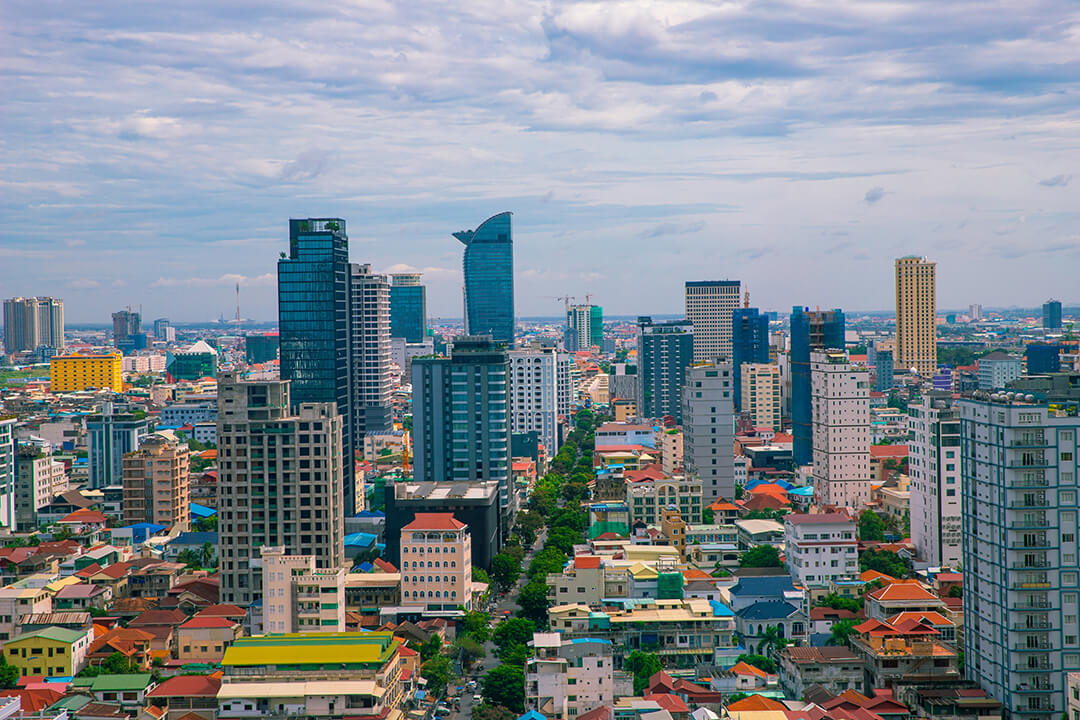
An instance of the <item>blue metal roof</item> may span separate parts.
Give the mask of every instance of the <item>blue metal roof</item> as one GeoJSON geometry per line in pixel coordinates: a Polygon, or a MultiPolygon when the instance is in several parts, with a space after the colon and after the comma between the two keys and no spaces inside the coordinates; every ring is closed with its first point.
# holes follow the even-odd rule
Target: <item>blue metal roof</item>
{"type": "Polygon", "coordinates": [[[191,514],[200,518],[207,518],[216,515],[217,511],[216,509],[193,502],[190,505],[191,514]]]}
{"type": "Polygon", "coordinates": [[[124,526],[121,529],[145,530],[151,533],[157,533],[166,529],[167,527],[151,523],[147,523],[137,523],[132,525],[124,526]]]}
{"type": "Polygon", "coordinates": [[[731,617],[734,615],[730,608],[721,602],[714,600],[709,600],[710,604],[712,607],[714,617],[731,617]]]}
{"type": "Polygon", "coordinates": [[[344,543],[346,547],[368,548],[374,545],[377,539],[376,535],[372,533],[358,532],[349,534],[344,537],[344,543]]]}
{"type": "Polygon", "coordinates": [[[786,602],[772,601],[761,601],[740,610],[736,613],[740,618],[750,620],[760,620],[783,619],[797,612],[798,608],[791,604],[786,602]]]}
{"type": "Polygon", "coordinates": [[[783,597],[784,592],[793,590],[793,586],[791,576],[787,574],[781,575],[759,576],[747,576],[739,578],[738,582],[731,588],[730,593],[739,596],[767,596],[783,597]]]}

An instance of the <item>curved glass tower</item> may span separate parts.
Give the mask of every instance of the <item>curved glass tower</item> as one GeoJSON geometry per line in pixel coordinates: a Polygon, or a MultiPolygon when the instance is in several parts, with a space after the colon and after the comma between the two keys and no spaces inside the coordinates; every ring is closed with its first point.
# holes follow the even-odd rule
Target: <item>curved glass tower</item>
{"type": "Polygon", "coordinates": [[[514,337],[513,251],[510,212],[502,212],[484,221],[477,229],[452,233],[466,246],[463,259],[465,316],[465,331],[467,335],[491,335],[495,341],[512,344],[514,337]]]}

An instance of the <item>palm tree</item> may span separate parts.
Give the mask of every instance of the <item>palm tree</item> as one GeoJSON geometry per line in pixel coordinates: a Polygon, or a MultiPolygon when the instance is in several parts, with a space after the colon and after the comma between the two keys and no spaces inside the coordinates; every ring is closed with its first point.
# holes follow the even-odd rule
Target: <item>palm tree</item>
{"type": "Polygon", "coordinates": [[[213,545],[209,542],[205,542],[202,546],[199,552],[199,557],[202,567],[207,568],[212,567],[215,554],[213,545]]]}
{"type": "Polygon", "coordinates": [[[777,653],[787,645],[787,639],[783,637],[782,631],[776,626],[768,625],[762,635],[762,641],[759,646],[760,650],[768,657],[775,659],[777,653]]]}

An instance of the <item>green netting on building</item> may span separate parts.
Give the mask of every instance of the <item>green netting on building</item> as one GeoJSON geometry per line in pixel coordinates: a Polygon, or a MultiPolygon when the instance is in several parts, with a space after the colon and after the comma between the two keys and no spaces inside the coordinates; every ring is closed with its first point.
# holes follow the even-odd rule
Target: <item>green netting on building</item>
{"type": "Polygon", "coordinates": [[[657,599],[683,599],[683,576],[681,572],[659,572],[657,580],[657,599]]]}
{"type": "Polygon", "coordinates": [[[629,534],[629,528],[627,523],[611,521],[598,521],[591,525],[588,532],[588,538],[593,539],[604,533],[611,532],[626,538],[629,534]]]}

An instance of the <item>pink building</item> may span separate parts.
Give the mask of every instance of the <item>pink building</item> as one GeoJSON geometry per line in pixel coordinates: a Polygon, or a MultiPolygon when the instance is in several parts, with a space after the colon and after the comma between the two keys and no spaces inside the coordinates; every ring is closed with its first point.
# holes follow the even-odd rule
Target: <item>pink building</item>
{"type": "Polygon", "coordinates": [[[472,610],[472,564],[471,539],[467,525],[454,518],[451,513],[416,513],[414,520],[401,530],[401,605],[406,606],[422,606],[430,614],[456,613],[459,607],[472,610]]]}

